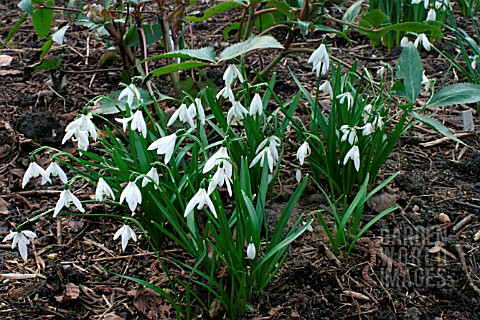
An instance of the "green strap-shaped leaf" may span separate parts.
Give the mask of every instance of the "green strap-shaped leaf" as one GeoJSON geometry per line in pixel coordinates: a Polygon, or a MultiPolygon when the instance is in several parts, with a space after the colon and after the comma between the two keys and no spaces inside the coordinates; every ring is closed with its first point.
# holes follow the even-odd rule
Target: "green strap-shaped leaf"
{"type": "MultiPolygon", "coordinates": [[[[32,17],[32,21],[34,29],[40,39],[44,38],[49,34],[53,18],[53,9],[48,9],[41,8],[34,11],[32,17]]],[[[55,6],[55,2],[53,0],[49,0],[45,3],[47,7],[48,6],[55,6]]]]}
{"type": "Polygon", "coordinates": [[[188,17],[187,20],[193,22],[200,22],[204,21],[208,19],[214,15],[219,13],[225,11],[243,6],[243,4],[236,2],[223,2],[205,11],[202,17],[188,17]]]}
{"type": "Polygon", "coordinates": [[[480,101],[480,85],[476,84],[468,83],[458,83],[443,88],[436,92],[430,100],[428,104],[430,106],[450,106],[456,104],[476,103],[480,101]]]}
{"type": "Polygon", "coordinates": [[[223,61],[231,59],[253,50],[260,49],[270,48],[283,49],[283,47],[276,39],[271,36],[253,36],[245,41],[228,47],[221,52],[219,59],[219,61],[223,61]]]}
{"type": "Polygon", "coordinates": [[[416,113],[416,112],[411,111],[407,113],[422,122],[429,127],[437,131],[447,137],[457,142],[464,144],[461,140],[457,139],[453,132],[440,122],[433,118],[433,117],[416,113]]]}
{"type": "Polygon", "coordinates": [[[404,94],[404,98],[410,102],[414,102],[421,90],[422,74],[423,69],[418,51],[413,44],[409,44],[408,46],[404,47],[400,56],[398,63],[397,71],[396,75],[399,79],[403,80],[404,94]]]}
{"type": "Polygon", "coordinates": [[[152,76],[159,76],[167,74],[181,70],[187,70],[199,67],[205,66],[207,64],[203,62],[194,61],[190,61],[188,62],[184,62],[176,64],[168,65],[167,66],[156,69],[151,72],[152,76]]]}
{"type": "Polygon", "coordinates": [[[185,49],[151,57],[145,60],[150,60],[162,58],[184,58],[197,59],[211,62],[215,63],[215,53],[213,47],[206,47],[199,49],[185,49]]]}

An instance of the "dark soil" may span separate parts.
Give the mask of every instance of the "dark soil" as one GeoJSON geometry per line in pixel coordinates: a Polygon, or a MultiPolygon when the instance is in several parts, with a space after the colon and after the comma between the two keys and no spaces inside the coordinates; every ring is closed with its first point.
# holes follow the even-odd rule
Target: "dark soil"
{"type": "MultiPolygon", "coordinates": [[[[368,240],[359,244],[348,258],[332,255],[320,224],[314,221],[314,229],[293,244],[284,266],[245,318],[266,319],[478,319],[480,307],[480,250],[474,236],[480,229],[480,155],[478,130],[462,138],[466,145],[444,140],[428,147],[424,144],[443,137],[422,125],[415,125],[400,141],[381,174],[382,178],[401,172],[385,193],[371,201],[365,213],[366,221],[391,202],[397,202],[399,209],[376,224],[365,236],[368,240]]],[[[112,240],[118,224],[108,219],[75,219],[60,216],[57,220],[46,216],[30,227],[38,236],[27,263],[7,244],[0,244],[0,319],[168,319],[174,317],[174,310],[161,297],[138,285],[109,273],[104,270],[143,279],[168,290],[166,277],[156,263],[156,258],[143,237],[123,253],[118,242],[112,240]],[[35,278],[5,280],[4,274],[36,274],[35,278]]],[[[29,162],[29,152],[44,144],[70,151],[71,146],[60,144],[65,127],[91,98],[120,89],[120,65],[114,61],[107,72],[78,72],[103,68],[98,62],[105,51],[104,43],[92,35],[86,65],[86,42],[90,32],[77,27],[67,34],[66,45],[53,49],[49,55],[62,58],[62,71],[68,78],[66,86],[55,91],[46,84],[52,76],[48,71],[28,75],[28,67],[38,62],[38,51],[42,43],[34,34],[30,22],[19,29],[7,49],[1,49],[0,54],[13,56],[12,64],[0,70],[11,70],[0,77],[0,239],[4,238],[14,226],[54,206],[59,193],[58,188],[38,186],[22,190],[21,181],[29,162]]],[[[334,39],[332,54],[348,64],[359,58],[359,65],[374,74],[382,61],[395,65],[400,52],[398,47],[389,52],[382,48],[371,49],[363,36],[352,33],[353,47],[341,39],[334,39]]],[[[267,212],[268,220],[272,225],[296,186],[288,159],[293,159],[292,154],[286,154],[281,182],[277,184],[267,212]]],[[[218,19],[193,31],[197,46],[210,44],[219,49],[223,46],[222,31],[231,16],[223,15],[218,19]]],[[[422,61],[428,75],[437,80],[437,87],[444,81],[452,84],[454,77],[447,61],[432,52],[422,52],[422,61]]],[[[437,111],[436,117],[457,132],[461,132],[461,110],[470,109],[474,112],[476,129],[480,124],[474,106],[463,105],[437,111]]],[[[9,30],[19,16],[15,1],[0,0],[0,43],[4,42],[9,30]]],[[[297,213],[306,213],[326,207],[325,200],[313,185],[309,185],[296,209],[297,213]]],[[[298,91],[287,70],[282,64],[276,70],[279,81],[275,89],[288,99],[298,91]]],[[[311,78],[306,55],[288,57],[285,62],[302,80],[311,78]]],[[[172,94],[168,78],[158,78],[157,84],[164,94],[172,94]]],[[[171,242],[163,250],[175,257],[183,257],[180,248],[171,242]]],[[[185,276],[184,269],[165,259],[175,276],[185,276]]],[[[314,48],[322,34],[309,34],[306,46],[314,48]]],[[[209,316],[193,302],[193,317],[201,319],[209,316]]],[[[210,68],[207,73],[220,86],[221,72],[210,68]]],[[[49,161],[48,154],[35,159],[45,167],[49,161]]],[[[114,208],[90,205],[86,210],[114,210],[114,208]]],[[[84,199],[93,192],[87,189],[83,195],[84,199]]],[[[447,52],[451,47],[441,44],[447,52]]],[[[429,99],[427,93],[420,100],[429,99]]],[[[216,316],[224,317],[220,310],[216,316]]]]}

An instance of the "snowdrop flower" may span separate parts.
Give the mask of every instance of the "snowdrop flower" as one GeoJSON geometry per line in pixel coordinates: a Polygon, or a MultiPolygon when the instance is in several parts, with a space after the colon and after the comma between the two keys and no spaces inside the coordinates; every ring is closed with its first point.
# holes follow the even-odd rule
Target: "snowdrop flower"
{"type": "Polygon", "coordinates": [[[354,98],[350,92],[347,92],[345,93],[340,94],[335,98],[339,99],[339,103],[342,104],[345,102],[345,98],[347,101],[347,106],[348,110],[351,110],[352,106],[353,106],[354,98]]]}
{"type": "Polygon", "coordinates": [[[267,157],[267,161],[270,172],[273,172],[273,167],[276,162],[277,161],[272,153],[271,149],[269,147],[265,147],[261,152],[259,152],[253,160],[249,167],[250,168],[254,167],[259,161],[262,168],[264,164],[265,155],[267,157]]]}
{"type": "Polygon", "coordinates": [[[273,135],[263,140],[259,145],[256,150],[256,154],[258,154],[262,148],[263,149],[268,143],[268,146],[275,161],[275,162],[278,161],[279,157],[277,149],[281,144],[281,140],[277,137],[273,135]]]}
{"type": "Polygon", "coordinates": [[[232,107],[231,107],[227,113],[227,122],[233,125],[237,124],[241,124],[241,123],[245,116],[248,112],[248,110],[244,107],[242,105],[239,101],[235,101],[235,102],[232,107]]]}
{"type": "Polygon", "coordinates": [[[296,169],[295,176],[297,182],[300,183],[300,182],[302,178],[301,168],[300,167],[296,169]]]}
{"type": "Polygon", "coordinates": [[[418,36],[414,42],[414,46],[417,47],[421,40],[421,42],[422,46],[428,51],[430,50],[431,44],[428,39],[426,35],[422,33],[418,35],[418,36]]]}
{"type": "Polygon", "coordinates": [[[377,115],[372,122],[372,126],[375,127],[376,127],[381,130],[383,129],[384,124],[381,116],[379,115],[377,115]]]}
{"type": "Polygon", "coordinates": [[[206,173],[210,171],[217,165],[221,165],[224,167],[229,166],[231,171],[232,170],[232,166],[230,162],[228,160],[230,159],[227,148],[222,146],[219,150],[208,159],[205,164],[203,169],[203,173],[206,173]]]}
{"type": "Polygon", "coordinates": [[[46,176],[42,178],[42,185],[44,182],[44,178],[46,183],[47,181],[47,180],[50,175],[53,176],[58,176],[63,183],[66,184],[68,181],[67,177],[65,173],[57,163],[56,161],[52,161],[48,168],[46,170],[46,176]]]}
{"type": "Polygon", "coordinates": [[[313,65],[312,71],[314,71],[315,72],[317,77],[319,77],[321,72],[321,75],[325,75],[330,67],[329,62],[329,58],[328,53],[324,44],[321,44],[320,47],[315,50],[310,57],[308,61],[308,63],[312,63],[313,65]]]}
{"type": "Polygon", "coordinates": [[[195,102],[193,103],[189,106],[188,111],[193,118],[195,115],[203,126],[205,123],[205,115],[203,106],[200,98],[195,98],[195,102]]]}
{"type": "Polygon", "coordinates": [[[186,104],[181,104],[179,108],[173,113],[167,124],[167,126],[171,126],[178,118],[182,123],[184,123],[188,122],[192,128],[194,125],[193,116],[190,112],[186,106],[186,104]]]}
{"type": "Polygon", "coordinates": [[[424,69],[422,76],[422,80],[421,85],[422,85],[424,86],[424,90],[427,91],[430,89],[431,85],[431,84],[430,80],[426,77],[425,72],[425,71],[424,69]]]}
{"type": "Polygon", "coordinates": [[[30,242],[31,241],[27,238],[32,238],[32,239],[37,237],[35,233],[29,230],[23,230],[19,232],[14,232],[10,231],[10,233],[4,238],[2,242],[5,242],[13,239],[11,248],[14,249],[18,244],[18,249],[22,258],[26,261],[27,261],[28,254],[28,250],[27,246],[30,242]]]}
{"type": "Polygon", "coordinates": [[[364,122],[367,122],[372,112],[373,106],[370,104],[368,104],[364,106],[364,111],[363,109],[362,115],[364,122]]]}
{"type": "Polygon", "coordinates": [[[377,70],[376,74],[380,77],[383,77],[385,73],[386,69],[384,66],[382,66],[377,70]]]}
{"type": "Polygon", "coordinates": [[[135,233],[128,224],[124,224],[115,234],[113,239],[116,240],[121,236],[122,236],[122,250],[125,250],[128,244],[128,242],[131,238],[134,242],[137,242],[137,237],[135,233]]]}
{"type": "Polygon", "coordinates": [[[262,100],[259,94],[260,93],[256,93],[253,98],[250,107],[249,113],[252,117],[253,116],[257,114],[260,116],[262,115],[263,109],[263,105],[262,100]]]}
{"type": "Polygon", "coordinates": [[[368,123],[363,126],[358,128],[358,129],[362,129],[362,135],[366,136],[371,134],[375,131],[374,127],[372,123],[368,123]]]}
{"type": "Polygon", "coordinates": [[[230,197],[233,195],[231,186],[232,180],[231,181],[232,172],[232,168],[230,164],[230,167],[218,167],[216,172],[213,176],[209,184],[208,191],[206,192],[210,195],[217,186],[222,187],[225,183],[230,197]]]}
{"type": "Polygon", "coordinates": [[[131,122],[131,130],[136,130],[141,133],[144,138],[146,138],[147,134],[147,129],[145,121],[142,112],[138,109],[133,115],[127,118],[115,118],[116,121],[122,123],[123,125],[123,131],[126,131],[129,122],[131,122]]]}
{"type": "Polygon", "coordinates": [[[59,213],[63,207],[69,207],[72,202],[77,208],[81,213],[85,212],[85,210],[82,205],[78,198],[68,189],[64,189],[61,193],[58,201],[55,207],[54,213],[53,217],[55,218],[59,213]]]}
{"type": "Polygon", "coordinates": [[[342,143],[343,142],[347,140],[351,145],[355,144],[358,140],[356,132],[357,127],[352,127],[352,128],[348,125],[342,125],[340,129],[340,130],[343,134],[341,138],[342,143]]]}
{"type": "Polygon", "coordinates": [[[449,0],[443,0],[441,1],[436,1],[435,4],[435,8],[438,9],[442,9],[440,10],[444,11],[448,8],[447,7],[451,9],[451,5],[449,0]]]}
{"type": "Polygon", "coordinates": [[[427,16],[426,21],[435,21],[436,19],[436,14],[435,9],[430,9],[428,12],[427,16]]]}
{"type": "Polygon", "coordinates": [[[142,200],[142,195],[139,189],[134,181],[130,181],[127,185],[125,189],[122,191],[120,199],[120,205],[125,199],[132,213],[135,211],[138,204],[141,204],[142,200]]]}
{"type": "Polygon", "coordinates": [[[306,141],[298,148],[296,156],[299,161],[300,165],[303,165],[305,158],[306,157],[310,155],[311,151],[309,145],[307,141],[306,141]]]}
{"type": "Polygon", "coordinates": [[[402,48],[407,46],[408,44],[412,43],[408,38],[407,36],[404,36],[401,40],[400,44],[402,48]]]}
{"type": "Polygon", "coordinates": [[[469,57],[471,60],[471,67],[472,69],[476,69],[477,67],[477,61],[480,57],[477,55],[473,56],[469,56],[469,57]]]}
{"type": "Polygon", "coordinates": [[[413,0],[410,2],[413,4],[419,4],[423,1],[424,3],[424,8],[427,9],[429,4],[429,0],[413,0]]]}
{"type": "Polygon", "coordinates": [[[232,85],[235,79],[238,79],[242,84],[244,81],[244,79],[239,69],[234,65],[229,65],[225,72],[224,71],[223,79],[225,83],[226,86],[231,88],[232,85]]]}
{"type": "MultiPolygon", "coordinates": [[[[313,232],[313,227],[311,226],[311,222],[310,224],[307,228],[306,231],[311,232],[313,232]]],[[[302,225],[306,225],[307,223],[308,222],[302,221],[302,225]]],[[[312,219],[311,221],[313,221],[312,219]]]]}
{"type": "Polygon", "coordinates": [[[227,97],[233,105],[234,102],[235,104],[235,97],[233,91],[231,87],[227,85],[223,88],[217,93],[216,97],[217,101],[220,97],[221,96],[226,99],[227,97]]]}
{"type": "Polygon", "coordinates": [[[354,165],[357,172],[359,171],[360,163],[360,154],[358,146],[354,145],[347,153],[344,159],[343,165],[344,164],[345,166],[350,159],[351,159],[354,161],[354,165]]]}
{"type": "Polygon", "coordinates": [[[142,188],[146,186],[149,183],[153,181],[154,183],[154,188],[157,189],[158,189],[159,180],[159,176],[156,168],[154,167],[152,167],[145,176],[142,181],[142,188]]]}
{"type": "Polygon", "coordinates": [[[29,166],[26,171],[23,178],[22,184],[22,188],[24,188],[27,183],[28,183],[31,177],[35,178],[40,176],[41,174],[42,178],[42,184],[44,184],[44,179],[47,183],[47,181],[51,183],[50,179],[45,170],[41,167],[35,162],[30,162],[29,166]]]}
{"type": "Polygon", "coordinates": [[[115,195],[113,191],[109,185],[108,185],[104,179],[100,177],[97,183],[97,185],[95,193],[95,197],[97,201],[103,201],[103,195],[104,195],[108,196],[114,200],[115,199],[115,195]]]}
{"type": "Polygon", "coordinates": [[[78,148],[82,150],[86,150],[89,144],[88,142],[88,138],[90,135],[95,142],[98,137],[95,126],[91,120],[92,116],[91,114],[83,114],[75,120],[70,123],[65,129],[66,133],[62,141],[62,145],[68,140],[74,136],[73,141],[79,141],[78,148]]]}
{"type": "Polygon", "coordinates": [[[254,244],[252,243],[250,243],[247,247],[246,253],[247,255],[247,259],[253,260],[254,258],[255,260],[256,253],[256,249],[254,244]]]}
{"type": "Polygon", "coordinates": [[[161,155],[165,153],[165,164],[168,164],[173,154],[175,147],[176,137],[177,139],[176,133],[173,133],[173,134],[160,138],[153,142],[148,148],[148,150],[152,150],[157,149],[157,154],[161,155]]]}
{"type": "Polygon", "coordinates": [[[119,101],[126,96],[127,96],[127,102],[129,107],[131,107],[133,105],[133,101],[135,97],[138,100],[140,100],[141,96],[139,91],[136,86],[132,83],[129,85],[125,85],[125,89],[122,90],[118,98],[118,102],[119,101]]]}
{"type": "Polygon", "coordinates": [[[185,210],[184,217],[186,217],[192,212],[195,207],[199,210],[203,209],[206,205],[209,208],[215,218],[217,218],[217,216],[215,208],[209,196],[209,193],[204,189],[206,188],[200,188],[197,192],[192,198],[187,205],[186,209],[185,210]]]}
{"type": "Polygon", "coordinates": [[[320,84],[319,90],[320,90],[325,93],[328,93],[330,100],[333,100],[333,90],[331,86],[331,84],[327,79],[321,86],[320,84]]]}

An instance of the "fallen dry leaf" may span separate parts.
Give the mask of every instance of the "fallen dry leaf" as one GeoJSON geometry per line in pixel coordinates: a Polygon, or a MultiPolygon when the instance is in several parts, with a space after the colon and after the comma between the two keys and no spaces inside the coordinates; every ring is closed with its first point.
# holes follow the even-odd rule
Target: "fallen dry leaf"
{"type": "Polygon", "coordinates": [[[68,283],[64,291],[62,296],[55,296],[55,298],[59,303],[65,302],[70,300],[74,300],[78,298],[80,292],[79,287],[72,283],[68,283]]]}
{"type": "Polygon", "coordinates": [[[9,213],[8,204],[7,200],[6,202],[1,196],[0,198],[0,215],[5,215],[9,213]]]}
{"type": "Polygon", "coordinates": [[[0,67],[10,66],[8,65],[10,65],[12,60],[13,60],[13,57],[6,55],[0,55],[0,67]]]}
{"type": "Polygon", "coordinates": [[[136,309],[145,315],[147,319],[155,320],[160,319],[171,319],[171,306],[168,304],[166,304],[160,294],[149,288],[142,287],[136,291],[136,295],[134,299],[134,305],[136,309]]]}
{"type": "Polygon", "coordinates": [[[109,314],[104,315],[103,320],[123,320],[125,319],[113,313],[109,313],[109,314]]]}

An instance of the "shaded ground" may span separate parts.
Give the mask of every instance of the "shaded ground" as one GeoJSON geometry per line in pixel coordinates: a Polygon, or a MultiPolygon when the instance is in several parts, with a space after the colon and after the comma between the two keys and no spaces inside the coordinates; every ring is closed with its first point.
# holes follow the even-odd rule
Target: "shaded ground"
{"type": "MultiPolygon", "coordinates": [[[[468,147],[446,140],[427,147],[423,143],[435,141],[442,137],[424,126],[416,125],[401,140],[382,173],[385,177],[397,171],[401,172],[386,194],[370,203],[365,215],[367,220],[387,202],[393,199],[401,209],[382,220],[366,236],[372,241],[364,240],[349,258],[335,258],[329,250],[320,225],[314,222],[314,230],[293,244],[284,267],[245,318],[273,319],[477,319],[480,311],[480,279],[478,243],[472,239],[480,229],[477,217],[480,212],[480,157],[478,132],[462,137],[468,147]]],[[[133,283],[109,274],[105,270],[136,277],[166,288],[166,278],[156,265],[156,259],[143,238],[122,252],[117,241],[111,241],[118,224],[107,219],[81,219],[45,217],[30,227],[40,236],[35,243],[35,258],[25,263],[8,244],[0,244],[0,319],[167,319],[173,317],[173,309],[159,297],[133,283]],[[4,274],[38,274],[34,279],[3,279],[4,274]]],[[[93,36],[90,40],[89,62],[86,66],[88,31],[79,29],[68,33],[67,44],[50,53],[63,59],[62,69],[68,76],[67,85],[55,94],[45,82],[51,77],[46,71],[26,78],[24,68],[38,61],[34,56],[41,44],[27,24],[19,30],[9,49],[0,50],[0,54],[12,56],[14,61],[9,66],[0,70],[13,70],[0,76],[0,216],[0,239],[17,224],[54,206],[60,191],[56,187],[21,189],[21,179],[29,162],[28,152],[41,145],[49,145],[70,150],[71,145],[59,146],[64,126],[72,120],[88,99],[119,89],[120,75],[113,63],[109,72],[78,73],[79,70],[94,70],[104,51],[104,45],[93,36]]],[[[364,38],[354,35],[354,46],[348,46],[342,39],[336,39],[331,53],[349,64],[356,58],[374,74],[381,61],[394,65],[399,53],[397,49],[387,52],[382,48],[372,51],[364,38]]],[[[277,185],[267,215],[272,222],[295,188],[291,166],[292,155],[286,154],[282,183],[277,185]]],[[[425,70],[440,83],[442,78],[453,79],[453,74],[444,74],[449,64],[432,53],[422,53],[425,70]]],[[[222,23],[230,17],[224,16],[196,34],[198,44],[213,43],[220,47],[222,23]]],[[[307,212],[324,208],[325,200],[312,185],[308,187],[296,211],[307,212]]],[[[0,1],[1,23],[0,43],[4,40],[10,27],[18,17],[11,2],[0,1]]],[[[453,109],[439,110],[437,117],[454,130],[461,133],[461,111],[472,106],[458,106],[453,109]]],[[[278,91],[289,97],[297,91],[287,71],[280,66],[278,91]]],[[[310,68],[303,56],[287,58],[287,65],[297,70],[299,76],[308,79],[310,68]]],[[[163,248],[172,256],[181,257],[181,250],[172,243],[163,248]]],[[[182,276],[183,271],[171,261],[164,259],[175,275],[182,276]]],[[[208,316],[194,303],[194,316],[201,319],[208,316]]],[[[168,93],[169,83],[162,77],[157,84],[168,93]]],[[[93,192],[86,187],[78,196],[85,200],[93,192]]],[[[315,38],[322,36],[314,33],[306,46],[316,47],[315,38]]],[[[45,156],[36,160],[45,167],[49,159],[45,156]]],[[[103,210],[101,206],[91,205],[86,210],[103,210]]],[[[211,75],[222,76],[217,70],[209,70],[211,75]]],[[[480,126],[475,112],[475,125],[480,126]]]]}

